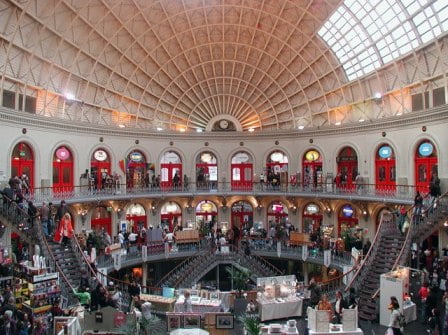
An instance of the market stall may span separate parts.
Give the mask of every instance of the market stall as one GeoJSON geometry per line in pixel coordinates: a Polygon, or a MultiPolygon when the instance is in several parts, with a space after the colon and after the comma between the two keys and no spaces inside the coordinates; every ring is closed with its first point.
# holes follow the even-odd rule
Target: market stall
{"type": "MultiPolygon", "coordinates": [[[[222,302],[219,298],[219,294],[215,296],[211,296],[203,298],[199,296],[191,296],[192,309],[193,313],[198,313],[202,314],[206,313],[219,312],[222,310],[222,302]]],[[[175,312],[182,312],[184,307],[184,297],[182,293],[178,298],[175,304],[174,309],[175,312]]]]}
{"type": "Polygon", "coordinates": [[[301,316],[302,312],[303,298],[296,296],[296,277],[293,275],[288,276],[266,277],[257,279],[257,288],[259,292],[257,294],[257,301],[259,308],[260,320],[262,321],[301,316]]]}

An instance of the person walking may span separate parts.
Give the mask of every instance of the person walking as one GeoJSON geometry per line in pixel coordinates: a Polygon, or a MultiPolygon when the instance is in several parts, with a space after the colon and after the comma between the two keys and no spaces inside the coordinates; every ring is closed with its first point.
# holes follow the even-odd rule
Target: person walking
{"type": "Polygon", "coordinates": [[[59,224],[58,230],[55,235],[54,237],[54,241],[58,243],[61,243],[66,249],[70,239],[73,237],[73,228],[70,215],[69,213],[66,213],[62,219],[59,224]]]}
{"type": "Polygon", "coordinates": [[[392,311],[391,312],[390,319],[388,327],[392,329],[394,335],[402,335],[402,333],[400,327],[400,320],[401,314],[399,308],[399,304],[396,300],[391,298],[391,302],[388,308],[392,311]]]}
{"type": "Polygon", "coordinates": [[[47,202],[43,201],[42,206],[40,211],[41,221],[42,226],[45,237],[49,238],[49,232],[48,227],[50,214],[50,210],[48,205],[47,202]]]}

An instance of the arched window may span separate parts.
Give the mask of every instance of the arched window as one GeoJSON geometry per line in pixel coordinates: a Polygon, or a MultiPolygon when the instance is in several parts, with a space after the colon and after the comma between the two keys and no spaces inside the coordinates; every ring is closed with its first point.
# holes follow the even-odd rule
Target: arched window
{"type": "Polygon", "coordinates": [[[253,174],[253,160],[252,156],[248,153],[244,151],[240,151],[235,154],[232,158],[231,163],[231,180],[232,190],[252,190],[253,174]]]}
{"type": "Polygon", "coordinates": [[[74,180],[73,172],[74,166],[73,155],[69,148],[65,146],[61,146],[56,149],[53,158],[53,188],[54,192],[65,192],[73,190],[74,180]]]}
{"type": "Polygon", "coordinates": [[[218,183],[218,169],[217,160],[215,156],[212,152],[202,152],[197,156],[196,161],[196,184],[198,189],[201,190],[217,189],[218,183]]]}
{"type": "Polygon", "coordinates": [[[91,158],[91,164],[90,175],[92,182],[93,188],[98,189],[108,188],[113,186],[113,181],[112,177],[110,156],[106,150],[101,148],[94,151],[91,158]]]}
{"type": "Polygon", "coordinates": [[[17,176],[23,179],[28,180],[28,187],[25,186],[24,192],[28,192],[32,190],[34,186],[34,156],[33,152],[31,148],[28,144],[24,142],[19,142],[14,148],[12,153],[11,162],[11,176],[13,177],[17,176]]]}
{"type": "Polygon", "coordinates": [[[427,140],[422,140],[419,144],[416,149],[414,158],[415,164],[415,182],[417,189],[421,192],[427,193],[429,191],[429,187],[431,179],[434,174],[438,174],[438,156],[436,148],[431,141],[427,140]]]}

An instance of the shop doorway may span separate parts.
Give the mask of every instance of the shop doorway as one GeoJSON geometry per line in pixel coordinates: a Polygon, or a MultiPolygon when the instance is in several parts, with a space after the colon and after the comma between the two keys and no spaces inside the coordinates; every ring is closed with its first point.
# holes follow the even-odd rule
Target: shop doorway
{"type": "Polygon", "coordinates": [[[231,219],[232,227],[237,227],[240,231],[244,228],[248,228],[253,226],[253,207],[249,202],[245,201],[237,201],[232,205],[231,210],[231,219]]]}
{"type": "Polygon", "coordinates": [[[214,190],[218,188],[218,171],[217,160],[214,154],[210,152],[203,152],[197,156],[196,163],[196,185],[198,190],[214,190]]]}
{"type": "Polygon", "coordinates": [[[287,186],[288,182],[288,158],[283,151],[275,151],[268,155],[266,166],[266,173],[265,171],[267,182],[267,187],[278,188],[281,186],[287,186]]]}
{"type": "Polygon", "coordinates": [[[244,151],[236,153],[232,158],[231,165],[231,184],[232,190],[241,191],[248,191],[252,190],[253,176],[253,159],[251,155],[244,151]]]}
{"type": "Polygon", "coordinates": [[[351,147],[347,146],[342,149],[337,157],[337,166],[336,187],[343,190],[355,190],[355,180],[358,174],[358,163],[357,154],[355,150],[351,147]]]}
{"type": "Polygon", "coordinates": [[[268,228],[269,230],[271,224],[273,224],[280,225],[284,227],[289,223],[288,218],[288,209],[283,203],[279,201],[274,201],[276,202],[271,203],[268,208],[267,215],[268,228]]]}
{"type": "Polygon", "coordinates": [[[338,217],[338,237],[340,237],[348,230],[358,225],[358,220],[356,210],[349,204],[344,204],[346,205],[342,206],[339,212],[338,217]]]}
{"type": "Polygon", "coordinates": [[[61,146],[57,148],[53,156],[53,191],[58,193],[65,192],[69,192],[73,191],[74,185],[74,180],[73,171],[74,165],[72,153],[66,146],[61,146]]]}
{"type": "Polygon", "coordinates": [[[149,183],[150,177],[148,174],[148,168],[145,155],[141,151],[135,150],[128,154],[126,161],[126,183],[127,189],[131,190],[134,188],[140,188],[149,187],[149,183]]]}
{"type": "Polygon", "coordinates": [[[195,217],[196,227],[201,227],[207,224],[209,228],[213,228],[217,221],[218,215],[218,211],[217,207],[213,202],[206,200],[199,202],[197,206],[196,207],[195,217]]]}
{"type": "Polygon", "coordinates": [[[112,207],[98,206],[93,210],[91,222],[91,229],[97,232],[103,232],[103,228],[112,238],[112,221],[111,217],[112,207]]]}
{"type": "Polygon", "coordinates": [[[140,235],[140,232],[144,226],[146,230],[147,224],[147,220],[146,211],[144,207],[140,204],[136,203],[134,203],[127,208],[126,213],[126,220],[128,223],[128,227],[131,227],[132,231],[140,235]]]}
{"type": "Polygon", "coordinates": [[[303,232],[309,234],[318,233],[320,229],[322,223],[323,217],[322,212],[320,206],[314,203],[309,203],[304,207],[303,212],[303,232]]]}
{"type": "Polygon", "coordinates": [[[182,212],[181,207],[175,202],[171,202],[171,201],[164,204],[161,209],[161,221],[162,229],[168,229],[172,232],[174,228],[178,225],[182,225],[182,212]]]}
{"type": "Polygon", "coordinates": [[[376,154],[375,165],[375,181],[376,190],[382,192],[391,192],[396,190],[396,170],[395,155],[393,149],[388,144],[383,144],[378,147],[376,154]]]}
{"type": "Polygon", "coordinates": [[[181,189],[182,181],[182,161],[180,155],[173,151],[168,151],[162,156],[161,163],[161,185],[162,189],[167,190],[176,190],[181,189]]]}
{"type": "Polygon", "coordinates": [[[316,150],[312,149],[307,151],[304,155],[302,161],[302,183],[305,188],[315,188],[323,183],[323,178],[322,157],[320,153],[316,150]]]}
{"type": "Polygon", "coordinates": [[[113,179],[111,175],[111,167],[110,156],[106,150],[102,149],[98,149],[92,154],[91,161],[90,177],[91,177],[94,189],[98,189],[111,188],[113,187],[113,179]]]}
{"type": "Polygon", "coordinates": [[[435,147],[430,140],[424,140],[419,144],[415,153],[415,183],[417,190],[423,193],[428,193],[431,179],[434,173],[438,174],[438,156],[437,151],[435,147]]]}
{"type": "Polygon", "coordinates": [[[12,154],[11,161],[11,177],[19,176],[19,178],[25,175],[28,177],[28,191],[31,192],[34,186],[34,155],[32,149],[27,143],[21,142],[14,147],[12,154]]]}

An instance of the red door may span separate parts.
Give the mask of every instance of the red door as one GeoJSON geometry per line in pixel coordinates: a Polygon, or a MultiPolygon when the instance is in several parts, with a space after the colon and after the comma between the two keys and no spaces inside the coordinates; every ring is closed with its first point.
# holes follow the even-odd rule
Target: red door
{"type": "Polygon", "coordinates": [[[320,214],[304,214],[303,217],[303,227],[302,231],[310,234],[316,232],[318,232],[320,228],[323,216],[320,214]]]}
{"type": "Polygon", "coordinates": [[[429,187],[432,174],[438,170],[438,161],[437,157],[427,157],[425,158],[416,158],[415,160],[416,186],[417,190],[423,193],[429,193],[429,187]]]}
{"type": "Polygon", "coordinates": [[[101,189],[104,188],[103,181],[103,174],[110,175],[111,173],[111,166],[110,162],[106,162],[92,161],[91,164],[91,177],[95,179],[97,189],[101,189]]]}
{"type": "Polygon", "coordinates": [[[29,186],[31,190],[34,186],[34,164],[33,153],[31,149],[27,144],[22,142],[17,144],[14,149],[12,154],[11,163],[11,176],[13,177],[17,176],[20,177],[24,174],[28,176],[29,180],[29,186]]]}
{"type": "Polygon", "coordinates": [[[68,192],[72,191],[74,186],[73,167],[73,160],[71,151],[65,147],[61,145],[56,151],[54,155],[53,162],[53,192],[68,192]]]}
{"type": "Polygon", "coordinates": [[[395,159],[391,160],[384,160],[376,159],[376,187],[377,191],[384,192],[394,192],[396,189],[396,174],[395,159]]]}
{"type": "Polygon", "coordinates": [[[166,214],[161,214],[161,220],[162,226],[167,226],[169,227],[169,231],[172,232],[176,224],[181,223],[181,219],[182,215],[181,213],[168,213],[166,214]]]}
{"type": "Polygon", "coordinates": [[[111,218],[109,217],[105,217],[107,218],[100,218],[92,219],[91,222],[91,229],[96,231],[100,231],[104,228],[105,231],[111,236],[112,236],[111,218]]]}
{"type": "Polygon", "coordinates": [[[132,228],[134,233],[139,233],[142,227],[145,227],[146,229],[146,222],[147,218],[146,215],[139,216],[137,215],[126,215],[126,220],[130,222],[131,222],[132,220],[133,224],[132,228]]]}
{"type": "Polygon", "coordinates": [[[197,175],[196,177],[197,189],[217,189],[218,185],[217,186],[218,181],[217,176],[217,164],[203,163],[197,163],[196,166],[197,175]]]}
{"type": "Polygon", "coordinates": [[[182,164],[178,163],[162,163],[161,166],[161,188],[165,190],[169,190],[174,188],[177,185],[174,185],[173,180],[173,179],[177,172],[177,174],[179,178],[179,181],[177,187],[180,187],[182,183],[182,164]]]}
{"type": "Polygon", "coordinates": [[[308,187],[310,186],[317,187],[317,185],[322,183],[322,162],[305,162],[304,160],[303,165],[303,174],[302,172],[303,177],[302,178],[303,186],[308,187]]]}
{"type": "Polygon", "coordinates": [[[239,163],[237,164],[231,164],[231,168],[232,176],[231,182],[232,190],[244,191],[248,191],[252,190],[253,176],[253,163],[239,163]]]}
{"type": "Polygon", "coordinates": [[[341,184],[340,186],[342,189],[353,190],[355,189],[355,185],[354,181],[356,177],[358,172],[357,161],[346,161],[338,163],[338,175],[340,172],[341,176],[341,184]]]}

